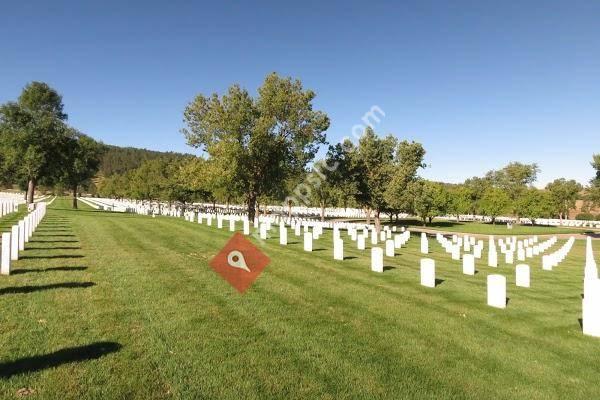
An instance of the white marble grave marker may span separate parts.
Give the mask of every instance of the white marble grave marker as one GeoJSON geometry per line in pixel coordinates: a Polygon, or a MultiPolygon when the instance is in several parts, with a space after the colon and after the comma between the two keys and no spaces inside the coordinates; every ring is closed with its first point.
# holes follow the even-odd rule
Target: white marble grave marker
{"type": "Polygon", "coordinates": [[[487,276],[487,304],[490,306],[500,308],[506,308],[506,278],[502,275],[492,274],[487,276]]]}
{"type": "Polygon", "coordinates": [[[371,252],[371,270],[375,272],[379,272],[382,273],[383,271],[383,249],[379,247],[372,247],[371,252]]]}
{"type": "Polygon", "coordinates": [[[427,258],[422,258],[420,262],[421,281],[421,285],[428,287],[435,288],[435,260],[427,258]]]}
{"type": "Polygon", "coordinates": [[[529,265],[523,264],[520,264],[516,265],[516,286],[529,288],[530,286],[530,269],[529,265]]]}
{"type": "Polygon", "coordinates": [[[472,275],[476,274],[475,273],[475,257],[471,254],[464,254],[463,257],[463,274],[472,275]]]}
{"type": "Polygon", "coordinates": [[[312,252],[313,248],[313,236],[311,232],[304,232],[304,251],[307,251],[312,252]]]}

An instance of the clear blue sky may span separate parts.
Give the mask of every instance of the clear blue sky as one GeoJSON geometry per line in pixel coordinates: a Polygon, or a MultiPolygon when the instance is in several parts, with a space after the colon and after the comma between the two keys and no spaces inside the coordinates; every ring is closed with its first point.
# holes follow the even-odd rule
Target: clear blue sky
{"type": "Polygon", "coordinates": [[[45,81],[62,93],[71,124],[105,143],[143,147],[160,150],[190,151],[180,133],[183,107],[198,93],[222,92],[236,81],[254,93],[266,74],[272,71],[300,78],[305,86],[319,93],[315,104],[332,118],[328,139],[334,143],[347,134],[373,104],[387,113],[375,131],[422,142],[427,150],[426,162],[431,165],[422,176],[454,183],[513,161],[537,162],[542,170],[538,185],[563,176],[585,183],[593,176],[589,163],[593,152],[600,152],[600,1],[441,1],[335,2],[308,1],[225,4],[221,2],[81,1],[5,1],[0,16],[0,103],[16,98],[24,85],[31,80],[45,81]]]}

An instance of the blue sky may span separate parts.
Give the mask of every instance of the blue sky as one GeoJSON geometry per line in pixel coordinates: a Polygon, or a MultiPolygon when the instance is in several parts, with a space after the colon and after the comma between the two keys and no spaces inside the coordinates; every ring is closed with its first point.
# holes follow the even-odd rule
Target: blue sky
{"type": "Polygon", "coordinates": [[[551,1],[487,1],[321,2],[317,1],[236,3],[178,1],[160,2],[77,2],[47,1],[6,2],[0,15],[0,102],[16,99],[23,86],[31,80],[46,81],[62,93],[70,124],[106,143],[193,153],[180,134],[184,106],[198,93],[222,92],[234,82],[254,92],[269,71],[300,78],[306,87],[317,91],[316,107],[328,113],[332,121],[327,137],[333,143],[350,134],[351,129],[374,104],[386,113],[375,131],[422,142],[427,150],[426,161],[430,166],[421,175],[433,179],[454,182],[503,166],[510,161],[537,162],[541,168],[538,187],[557,177],[573,178],[585,184],[592,176],[591,157],[600,147],[600,1],[551,1]]]}

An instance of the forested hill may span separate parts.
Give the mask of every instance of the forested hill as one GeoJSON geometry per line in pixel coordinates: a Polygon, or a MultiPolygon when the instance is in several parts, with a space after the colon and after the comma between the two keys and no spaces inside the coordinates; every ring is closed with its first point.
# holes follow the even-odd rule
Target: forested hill
{"type": "Polygon", "coordinates": [[[106,149],[102,157],[99,172],[99,174],[106,177],[116,174],[120,174],[139,167],[144,161],[158,158],[175,159],[189,157],[190,154],[177,153],[173,152],[163,152],[131,147],[122,147],[111,145],[106,145],[106,149]]]}

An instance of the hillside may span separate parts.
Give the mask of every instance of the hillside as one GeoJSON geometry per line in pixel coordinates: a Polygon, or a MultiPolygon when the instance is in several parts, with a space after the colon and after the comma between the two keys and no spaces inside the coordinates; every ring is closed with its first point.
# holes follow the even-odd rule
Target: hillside
{"type": "Polygon", "coordinates": [[[172,152],[164,152],[131,147],[122,147],[111,145],[106,145],[106,150],[102,158],[98,175],[106,177],[116,174],[120,174],[139,167],[144,161],[159,158],[177,159],[191,156],[187,154],[172,152]]]}

